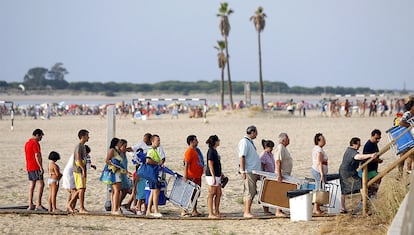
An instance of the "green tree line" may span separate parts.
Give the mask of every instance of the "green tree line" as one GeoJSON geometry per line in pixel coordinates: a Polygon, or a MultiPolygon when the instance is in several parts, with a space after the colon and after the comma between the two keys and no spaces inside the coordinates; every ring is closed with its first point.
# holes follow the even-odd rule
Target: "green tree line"
{"type": "MultiPolygon", "coordinates": [[[[220,92],[221,80],[188,82],[182,81],[164,81],[151,84],[147,83],[138,83],[124,82],[120,83],[114,82],[67,82],[59,83],[54,79],[47,79],[39,85],[35,85],[26,83],[0,81],[0,89],[4,91],[10,90],[20,90],[19,85],[23,84],[27,92],[36,93],[36,91],[49,90],[47,89],[75,92],[94,92],[112,95],[123,92],[158,92],[166,94],[177,94],[188,95],[192,93],[219,94],[220,92]],[[60,85],[54,86],[53,83],[57,83],[60,85]]],[[[352,95],[359,94],[377,94],[387,92],[384,90],[375,90],[364,87],[334,87],[330,86],[324,87],[313,87],[313,88],[297,86],[289,87],[285,82],[271,81],[263,81],[264,93],[308,94],[306,95],[319,95],[323,93],[344,95],[348,94],[352,95]]],[[[246,82],[236,81],[232,81],[233,94],[244,94],[244,86],[246,82]]],[[[259,82],[249,82],[252,94],[259,94],[259,82]]],[[[227,87],[224,88],[225,93],[229,93],[227,87]]]]}

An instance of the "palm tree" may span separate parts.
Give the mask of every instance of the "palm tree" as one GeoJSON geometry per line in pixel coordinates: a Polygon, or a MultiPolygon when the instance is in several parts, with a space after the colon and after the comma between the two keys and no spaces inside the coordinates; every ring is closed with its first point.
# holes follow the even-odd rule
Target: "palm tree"
{"type": "Polygon", "coordinates": [[[258,43],[259,63],[259,83],[260,95],[260,99],[262,110],[264,110],[264,90],[263,83],[262,68],[261,47],[261,32],[264,30],[265,26],[265,19],[266,15],[263,11],[263,7],[258,7],[254,15],[250,17],[250,20],[253,21],[255,28],[258,34],[258,43]]]}
{"type": "Polygon", "coordinates": [[[220,4],[219,12],[216,16],[220,17],[220,22],[219,27],[221,34],[224,38],[226,54],[227,64],[228,85],[229,94],[231,109],[233,109],[232,85],[231,81],[230,70],[229,58],[228,45],[228,36],[231,28],[230,25],[228,17],[234,12],[232,9],[228,8],[228,3],[225,2],[220,4]]]}
{"type": "Polygon", "coordinates": [[[221,40],[222,41],[218,40],[220,41],[217,41],[217,46],[213,47],[218,51],[217,57],[218,61],[218,66],[221,70],[221,83],[220,87],[221,99],[221,105],[220,110],[223,110],[224,106],[224,74],[225,66],[227,62],[227,59],[223,51],[226,47],[225,42],[221,40]]]}

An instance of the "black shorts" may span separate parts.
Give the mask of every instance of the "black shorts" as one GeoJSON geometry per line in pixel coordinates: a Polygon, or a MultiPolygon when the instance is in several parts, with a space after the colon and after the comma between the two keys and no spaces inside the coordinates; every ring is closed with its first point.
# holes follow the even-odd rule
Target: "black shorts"
{"type": "Polygon", "coordinates": [[[29,181],[36,181],[45,179],[43,177],[43,172],[42,174],[40,170],[36,170],[34,171],[29,171],[28,173],[28,177],[29,181]]]}
{"type": "Polygon", "coordinates": [[[150,189],[161,189],[161,182],[157,181],[159,182],[150,182],[149,180],[148,184],[150,189]]]}

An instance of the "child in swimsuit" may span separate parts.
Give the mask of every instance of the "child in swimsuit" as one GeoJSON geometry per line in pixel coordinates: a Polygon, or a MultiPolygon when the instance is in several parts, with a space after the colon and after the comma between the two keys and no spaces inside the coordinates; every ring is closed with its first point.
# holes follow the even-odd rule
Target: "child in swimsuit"
{"type": "Polygon", "coordinates": [[[49,212],[58,212],[62,210],[60,210],[56,208],[56,198],[59,186],[59,181],[62,176],[59,166],[55,162],[60,159],[60,155],[57,152],[53,151],[51,151],[48,158],[50,160],[49,163],[48,167],[49,177],[48,181],[49,191],[48,203],[49,207],[49,212]]]}

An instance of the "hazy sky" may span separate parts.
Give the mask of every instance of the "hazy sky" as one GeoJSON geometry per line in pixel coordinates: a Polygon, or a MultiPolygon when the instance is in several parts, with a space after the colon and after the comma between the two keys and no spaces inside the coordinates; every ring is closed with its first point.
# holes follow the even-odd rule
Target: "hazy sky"
{"type": "MultiPolygon", "coordinates": [[[[219,20],[216,16],[221,1],[211,0],[76,0],[65,1],[46,0],[0,0],[0,80],[21,82],[28,69],[39,66],[50,69],[55,62],[62,62],[69,73],[65,78],[68,82],[83,81],[150,83],[169,80],[192,81],[202,80],[211,81],[220,79],[220,71],[217,65],[217,52],[213,47],[221,37],[218,27],[219,20]]],[[[234,12],[230,17],[231,29],[229,39],[230,65],[233,81],[258,81],[258,71],[257,34],[253,25],[249,20],[259,6],[263,6],[266,17],[266,27],[262,35],[263,80],[286,82],[290,86],[303,86],[307,87],[324,86],[369,87],[376,89],[402,89],[405,81],[407,89],[414,90],[414,0],[270,0],[266,1],[250,0],[227,1],[234,12]]]]}

